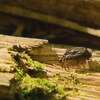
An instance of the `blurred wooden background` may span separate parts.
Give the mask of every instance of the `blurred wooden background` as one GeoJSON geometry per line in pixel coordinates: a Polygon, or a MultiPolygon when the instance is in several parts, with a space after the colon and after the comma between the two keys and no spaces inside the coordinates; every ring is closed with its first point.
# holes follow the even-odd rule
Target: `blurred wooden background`
{"type": "Polygon", "coordinates": [[[44,38],[49,40],[50,42],[55,43],[75,45],[81,46],[92,47],[90,48],[100,49],[100,42],[99,44],[100,38],[100,1],[98,0],[58,0],[60,1],[54,0],[27,0],[12,0],[14,1],[8,0],[0,0],[0,34],[4,34],[16,36],[32,37],[39,38],[44,38]]]}

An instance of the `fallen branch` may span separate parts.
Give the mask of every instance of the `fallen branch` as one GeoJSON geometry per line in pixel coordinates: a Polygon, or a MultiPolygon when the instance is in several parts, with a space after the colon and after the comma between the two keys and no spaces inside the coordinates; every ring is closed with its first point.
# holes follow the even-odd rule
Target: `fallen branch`
{"type": "Polygon", "coordinates": [[[39,13],[32,11],[27,10],[19,7],[6,5],[0,5],[0,12],[6,13],[19,16],[28,18],[33,19],[39,20],[45,22],[61,26],[67,28],[75,30],[82,32],[82,34],[85,33],[96,36],[100,37],[100,30],[96,30],[92,28],[83,26],[78,24],[79,23],[77,23],[70,21],[55,17],[56,16],[47,15],[39,13]]]}

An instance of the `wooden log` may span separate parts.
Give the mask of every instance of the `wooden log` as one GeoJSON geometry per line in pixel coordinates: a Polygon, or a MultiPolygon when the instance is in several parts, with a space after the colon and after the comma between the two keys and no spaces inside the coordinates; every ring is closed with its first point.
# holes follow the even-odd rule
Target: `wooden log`
{"type": "Polygon", "coordinates": [[[4,35],[0,35],[0,42],[4,42],[13,43],[21,45],[32,46],[33,47],[37,47],[44,44],[48,43],[48,40],[38,39],[27,38],[17,37],[4,35]]]}
{"type": "MultiPolygon", "coordinates": [[[[47,43],[49,42],[47,40],[33,39],[26,38],[16,37],[8,36],[0,35],[0,39],[1,37],[0,42],[0,71],[5,72],[13,72],[15,67],[16,65],[17,67],[16,63],[12,60],[12,55],[16,56],[18,52],[19,53],[22,52],[26,52],[27,55],[32,51],[35,49],[38,49],[37,50],[37,51],[35,50],[35,54],[36,53],[42,52],[39,50],[38,51],[39,47],[41,47],[47,43]],[[13,52],[10,53],[10,51],[14,51],[15,48],[16,52],[15,53],[13,52]],[[11,48],[12,50],[9,49],[11,48]]],[[[37,60],[39,60],[39,58],[34,59],[37,60]]],[[[33,56],[35,56],[34,53],[33,56]]],[[[45,58],[44,60],[46,60],[45,58]]]]}
{"type": "Polygon", "coordinates": [[[0,99],[3,100],[3,99],[8,100],[15,100],[16,99],[15,96],[16,90],[15,89],[15,85],[12,81],[14,78],[14,74],[10,73],[4,73],[0,72],[0,99]]]}
{"type": "Polygon", "coordinates": [[[17,48],[21,49],[21,48],[27,52],[27,54],[31,56],[32,59],[38,61],[51,64],[55,63],[57,64],[61,64],[58,62],[58,58],[55,52],[56,51],[53,51],[51,47],[48,43],[48,40],[38,39],[27,38],[17,37],[12,36],[0,35],[0,48],[4,48],[13,47],[15,44],[17,47],[17,48]]]}
{"type": "MultiPolygon", "coordinates": [[[[16,95],[18,87],[16,84],[17,84],[15,80],[15,67],[17,68],[19,66],[24,69],[26,70],[27,69],[26,64],[26,63],[24,64],[23,62],[19,62],[22,60],[18,61],[20,60],[17,61],[16,59],[16,62],[14,58],[16,55],[17,54],[21,55],[20,54],[19,49],[21,48],[23,51],[20,52],[25,52],[25,48],[28,49],[37,48],[40,46],[42,46],[46,44],[47,43],[49,42],[47,40],[33,39],[26,38],[16,37],[1,35],[0,36],[1,40],[0,38],[0,100],[4,100],[2,99],[9,100],[17,100],[15,95],[16,95]],[[15,52],[12,50],[10,50],[11,48],[14,49],[14,46],[18,46],[18,47],[15,52]],[[13,53],[13,57],[12,55],[13,53]]],[[[27,52],[26,54],[28,55],[27,52]]]]}
{"type": "MultiPolygon", "coordinates": [[[[47,51],[51,51],[51,48],[47,46],[46,46],[48,42],[47,40],[33,39],[17,37],[7,36],[2,35],[1,37],[0,35],[0,59],[1,57],[0,62],[2,59],[2,61],[6,61],[7,62],[2,62],[2,63],[7,65],[11,64],[7,61],[10,61],[11,56],[10,53],[12,51],[8,51],[7,47],[11,46],[11,47],[15,45],[15,44],[17,45],[21,45],[21,47],[19,46],[16,50],[15,52],[19,53],[20,55],[24,53],[28,55],[28,53],[24,51],[24,46],[25,46],[30,49],[32,49],[31,52],[31,54],[35,54],[37,55],[42,53],[45,57],[45,53],[46,54],[51,54],[52,57],[52,53],[49,52],[47,51]],[[21,48],[22,46],[23,50],[21,53],[17,50],[21,48]],[[36,46],[35,44],[36,42],[36,46]],[[37,47],[37,51],[36,49],[37,47]],[[42,42],[44,43],[41,43],[42,42]],[[33,48],[30,48],[31,47],[33,48]],[[46,48],[47,47],[49,48],[46,48]],[[36,51],[38,52],[35,52],[36,51]]],[[[18,85],[16,80],[15,82],[15,77],[14,73],[10,73],[6,72],[4,73],[0,71],[0,100],[19,100],[17,99],[22,100],[18,98],[18,94],[16,98],[16,93],[20,92],[17,90],[20,88],[19,85],[19,84],[18,85]]],[[[68,75],[71,73],[63,70],[62,71],[60,67],[56,66],[52,66],[48,65],[48,66],[44,68],[45,74],[46,72],[45,76],[46,78],[54,80],[54,76],[53,76],[56,71],[57,75],[59,73],[62,78],[66,79],[66,75],[68,75]]],[[[94,77],[89,75],[88,77],[84,76],[85,75],[77,76],[78,78],[79,76],[79,81],[83,82],[84,83],[89,84],[91,83],[87,81],[89,80],[89,81],[91,80],[92,85],[96,85],[95,84],[96,83],[97,83],[96,86],[97,85],[100,86],[100,82],[98,77],[100,76],[98,73],[96,78],[96,74],[94,74],[94,77]],[[95,81],[94,81],[94,79],[95,77],[95,81]],[[93,84],[93,80],[94,82],[93,84]]],[[[54,50],[63,55],[63,54],[65,51],[65,49],[63,49],[53,48],[53,50],[54,50]]],[[[27,71],[26,75],[27,77],[30,76],[35,77],[33,76],[34,72],[30,74],[27,71]]],[[[27,82],[24,84],[20,85],[23,89],[23,85],[27,86],[29,85],[30,87],[30,84],[27,84],[27,82]]],[[[37,72],[37,77],[39,78],[41,74],[37,72]]],[[[26,65],[26,66],[23,66],[19,64],[22,67],[25,67],[27,66],[25,63],[24,65],[26,65]]],[[[66,81],[65,83],[63,79],[62,82],[63,84],[63,81],[65,86],[66,81]]],[[[97,55],[100,54],[98,51],[97,53],[96,51],[97,55]]],[[[22,73],[19,73],[19,75],[21,74],[22,76],[22,73]]],[[[17,63],[18,65],[18,62],[16,59],[17,63]]],[[[23,70],[25,73],[24,68],[23,69],[23,70]]],[[[15,60],[11,61],[14,62],[14,61],[15,60]]],[[[12,52],[14,52],[13,50],[12,52]]],[[[47,55],[49,56],[50,56],[50,55],[47,55]]],[[[76,75],[78,75],[77,73],[76,75]]],[[[21,82],[17,82],[19,83],[21,82]]],[[[60,83],[59,85],[61,85],[60,83]]],[[[1,68],[1,65],[0,66],[1,68]]],[[[82,88],[83,90],[83,87],[82,88]]],[[[98,97],[99,99],[99,96],[98,97]]],[[[0,63],[1,64],[1,62],[0,63]]]]}

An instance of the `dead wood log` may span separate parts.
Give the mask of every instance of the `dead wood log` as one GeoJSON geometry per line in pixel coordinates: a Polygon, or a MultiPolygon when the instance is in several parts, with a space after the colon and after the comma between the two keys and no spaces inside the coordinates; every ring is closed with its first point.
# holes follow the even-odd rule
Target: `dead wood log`
{"type": "Polygon", "coordinates": [[[0,35],[0,39],[1,37],[0,42],[0,91],[1,89],[0,94],[0,100],[4,100],[2,99],[9,100],[17,100],[15,95],[17,91],[17,87],[18,88],[16,84],[14,72],[15,72],[15,67],[18,67],[19,66],[26,70],[27,69],[26,65],[22,62],[17,61],[17,59],[15,62],[14,56],[15,58],[17,53],[18,54],[21,52],[25,52],[26,49],[30,49],[35,50],[31,48],[38,48],[38,46],[41,46],[46,44],[47,43],[49,42],[46,40],[34,39],[24,38],[16,37],[8,36],[0,35]],[[18,46],[16,50],[17,51],[13,51],[9,49],[14,49],[14,45],[15,47],[18,46]],[[24,51],[19,51],[19,49],[21,49],[24,51]],[[20,66],[23,64],[25,66],[20,66]],[[13,53],[13,57],[12,55],[13,53]]]}
{"type": "MultiPolygon", "coordinates": [[[[10,42],[6,42],[6,41],[2,39],[2,41],[0,41],[0,71],[3,72],[13,72],[15,68],[15,65],[16,67],[18,62],[19,64],[18,60],[17,63],[13,60],[15,56],[16,58],[17,54],[18,54],[18,56],[21,51],[22,53],[28,51],[28,49],[33,49],[31,47],[24,44],[24,45],[20,42],[21,43],[17,43],[16,41],[12,41],[16,39],[14,39],[10,37],[9,36],[10,42]]],[[[5,39],[7,40],[7,36],[5,39]]],[[[18,57],[17,59],[19,59],[18,57]]]]}
{"type": "Polygon", "coordinates": [[[27,38],[17,37],[12,36],[0,35],[0,42],[4,42],[13,43],[21,45],[25,45],[35,47],[48,43],[48,40],[38,39],[27,38]]]}
{"type": "Polygon", "coordinates": [[[16,90],[15,89],[15,85],[12,81],[14,78],[14,74],[10,73],[1,73],[0,71],[0,99],[3,100],[3,99],[8,100],[15,100],[16,99],[15,96],[16,90]]]}
{"type": "MultiPolygon", "coordinates": [[[[52,56],[52,54],[54,54],[54,52],[53,53],[51,52],[51,48],[47,46],[48,42],[47,40],[40,40],[40,39],[21,38],[21,37],[4,36],[4,35],[2,35],[0,36],[0,67],[1,67],[1,64],[5,64],[7,68],[7,65],[11,64],[10,60],[11,60],[11,56],[8,50],[7,50],[7,47],[9,47],[9,46],[11,47],[15,45],[22,45],[17,47],[17,51],[14,52],[18,52],[18,49],[20,49],[23,48],[23,52],[24,52],[24,47],[27,47],[27,50],[28,48],[31,49],[31,52],[27,53],[26,51],[25,53],[33,55],[34,58],[34,55],[33,54],[37,55],[39,58],[37,58],[35,57],[36,59],[41,60],[41,59],[43,60],[43,57],[44,57],[44,60],[46,60],[45,56],[50,56],[51,55],[52,56]],[[41,54],[43,54],[43,57],[42,56],[41,54]],[[38,59],[41,58],[41,59],[38,59]],[[51,54],[49,55],[49,54],[51,54]],[[30,48],[31,47],[31,48],[30,48]],[[48,54],[48,55],[47,55],[48,54]],[[41,55],[41,56],[40,55],[41,55]]],[[[5,99],[5,100],[17,100],[18,98],[16,98],[16,93],[18,88],[19,88],[17,87],[19,84],[16,84],[17,82],[14,80],[15,77],[14,77],[14,73],[7,73],[6,71],[5,73],[0,72],[0,89],[1,91],[0,91],[0,100],[4,100],[5,99]]],[[[53,72],[51,73],[53,75],[54,74],[54,71],[57,71],[57,74],[59,72],[61,75],[63,77],[64,74],[66,76],[66,75],[68,72],[66,73],[64,71],[61,71],[61,68],[60,71],[58,71],[59,69],[56,68],[59,68],[59,67],[56,67],[54,66],[54,68],[53,67],[47,67],[46,69],[48,69],[49,68],[49,70],[45,70],[48,71],[50,73],[50,72],[53,72]],[[52,70],[52,69],[54,69],[52,70]],[[55,69],[56,69],[56,70],[55,69]],[[63,73],[63,74],[62,74],[63,73]]],[[[59,54],[59,53],[63,55],[64,52],[65,52],[65,49],[58,49],[57,48],[55,49],[55,48],[53,48],[56,52],[59,52],[57,54],[59,54]]],[[[96,52],[96,53],[99,53],[99,52],[96,52]]],[[[100,82],[97,82],[99,84],[100,82]]],[[[19,53],[22,54],[22,53],[19,53]]],[[[54,78],[54,77],[52,76],[54,78]]],[[[85,82],[83,81],[83,82],[85,82]]],[[[97,54],[98,55],[98,54],[97,54]]],[[[13,62],[13,61],[12,61],[13,62]]],[[[4,67],[4,66],[3,66],[4,67]]],[[[1,71],[1,70],[0,70],[1,71]]],[[[51,77],[50,77],[51,78],[51,77]]],[[[88,82],[87,82],[88,83],[88,82]]]]}
{"type": "MultiPolygon", "coordinates": [[[[42,46],[46,44],[47,43],[49,42],[46,40],[34,39],[24,38],[16,37],[8,36],[0,35],[0,91],[1,89],[0,94],[0,100],[4,100],[2,99],[9,100],[16,100],[16,99],[15,95],[17,91],[16,81],[15,83],[14,77],[14,73],[13,73],[15,70],[14,71],[15,67],[21,66],[22,67],[24,66],[19,65],[21,64],[25,64],[23,63],[21,63],[19,64],[19,61],[15,61],[17,62],[13,61],[15,60],[12,55],[12,53],[15,57],[17,53],[18,55],[21,52],[25,52],[26,48],[27,49],[35,50],[31,48],[37,48],[37,50],[39,46],[42,46]],[[17,51],[8,50],[12,48],[13,50],[15,45],[15,47],[18,46],[16,50],[17,51]],[[24,51],[19,51],[19,49],[21,49],[24,51]],[[15,55],[14,54],[15,52],[15,55]]],[[[26,66],[26,64],[23,69],[28,69],[25,66],[26,66]]]]}
{"type": "Polygon", "coordinates": [[[38,61],[46,63],[54,64],[53,63],[59,64],[57,55],[56,55],[55,51],[53,51],[51,47],[48,43],[48,40],[38,39],[27,38],[17,37],[12,36],[0,35],[0,48],[5,48],[17,46],[18,49],[22,49],[23,50],[30,56],[31,56],[32,59],[38,61]]]}

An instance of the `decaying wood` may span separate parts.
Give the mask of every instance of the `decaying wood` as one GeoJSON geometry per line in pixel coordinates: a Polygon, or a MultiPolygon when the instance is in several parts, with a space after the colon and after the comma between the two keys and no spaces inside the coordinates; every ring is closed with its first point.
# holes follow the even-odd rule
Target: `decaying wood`
{"type": "Polygon", "coordinates": [[[43,62],[47,61],[48,56],[51,56],[48,58],[53,58],[54,60],[55,56],[56,55],[52,55],[52,53],[51,48],[46,49],[46,48],[43,47],[47,44],[48,44],[48,41],[47,40],[37,39],[33,39],[17,37],[9,36],[0,35],[0,64],[0,91],[1,89],[0,94],[0,100],[4,99],[11,100],[15,100],[16,98],[15,93],[16,95],[17,89],[16,83],[14,79],[15,77],[14,78],[15,67],[21,66],[20,67],[25,71],[33,68],[32,67],[32,66],[27,65],[27,61],[26,61],[22,59],[20,59],[21,54],[22,55],[26,56],[30,58],[32,59],[33,56],[34,60],[41,61],[45,61],[43,62]],[[9,49],[15,49],[15,51],[11,50],[9,49]],[[16,56],[17,60],[13,58],[15,58],[16,56]],[[30,53],[31,53],[31,57],[30,57],[30,53]],[[44,58],[42,57],[45,56],[44,58]],[[32,52],[33,50],[33,54],[32,52]],[[50,50],[51,52],[49,52],[50,50]],[[37,56],[38,54],[38,58],[37,56]]]}
{"type": "MultiPolygon", "coordinates": [[[[17,49],[18,53],[19,51],[22,52],[27,52],[29,53],[35,49],[40,49],[38,48],[41,47],[47,43],[49,42],[47,40],[33,39],[26,38],[16,37],[8,36],[0,35],[0,39],[1,37],[0,42],[0,71],[3,71],[10,72],[14,71],[14,68],[12,67],[16,66],[16,64],[12,59],[12,54],[9,53],[9,48],[13,48],[17,49]]],[[[38,51],[35,50],[35,54],[36,53],[42,52],[38,50],[38,51]]],[[[33,53],[33,57],[35,56],[33,53]]],[[[35,59],[36,60],[39,58],[35,59]]],[[[46,60],[45,58],[44,60],[46,60]]],[[[15,54],[16,56],[16,53],[15,54]]]]}
{"type": "Polygon", "coordinates": [[[14,94],[15,96],[15,91],[17,90],[14,89],[15,87],[13,83],[14,82],[10,82],[14,79],[14,74],[10,73],[4,73],[0,72],[0,99],[3,100],[3,99],[14,100],[15,99],[14,94]]]}
{"type": "MultiPolygon", "coordinates": [[[[59,60],[60,57],[62,57],[66,50],[67,49],[61,49],[53,48],[49,45],[47,40],[38,39],[24,38],[20,37],[8,36],[4,35],[0,35],[0,48],[6,48],[7,49],[9,47],[14,47],[12,46],[17,45],[19,49],[20,48],[23,48],[24,51],[25,49],[30,56],[31,54],[31,56],[34,60],[41,61],[47,63],[45,62],[49,62],[51,61],[52,63],[52,60],[59,60]]],[[[3,51],[2,49],[0,50],[3,51]]]]}
{"type": "Polygon", "coordinates": [[[28,38],[16,37],[12,36],[0,35],[0,42],[3,42],[14,43],[12,44],[16,43],[14,44],[25,45],[35,47],[48,43],[48,40],[36,39],[28,38]]]}
{"type": "Polygon", "coordinates": [[[4,35],[0,35],[0,47],[4,48],[5,46],[5,48],[10,47],[14,47],[12,46],[17,45],[19,49],[21,45],[21,48],[25,48],[23,49],[27,51],[26,52],[30,55],[31,55],[32,59],[42,62],[49,63],[58,62],[57,59],[56,53],[52,50],[51,46],[49,45],[47,40],[39,39],[24,38],[20,37],[8,36],[4,35]]]}
{"type": "MultiPolygon", "coordinates": [[[[15,77],[13,71],[14,73],[14,70],[10,71],[8,70],[4,70],[7,69],[7,68],[10,69],[11,67],[12,66],[8,66],[13,64],[12,68],[18,65],[14,65],[17,64],[21,67],[22,67],[25,72],[26,69],[30,69],[28,68],[32,66],[27,66],[26,62],[21,59],[19,60],[15,63],[13,59],[12,61],[12,57],[11,55],[12,53],[16,55],[13,56],[17,56],[17,57],[25,53],[28,57],[33,57],[34,59],[32,60],[39,60],[37,61],[47,60],[47,58],[44,56],[49,56],[49,58],[48,59],[51,60],[51,56],[56,56],[56,54],[50,50],[54,50],[60,58],[64,53],[65,51],[65,49],[54,48],[52,49],[48,46],[47,47],[48,42],[47,40],[35,39],[23,38],[19,37],[5,36],[4,35],[0,36],[0,66],[0,67],[4,68],[6,69],[1,70],[0,68],[0,99],[1,100],[15,100],[19,99],[17,97],[16,99],[17,87],[16,83],[14,79],[15,77]],[[15,51],[11,51],[7,50],[10,49],[7,47],[12,47],[16,49],[15,51]],[[30,49],[29,52],[24,51],[26,50],[30,49]],[[19,51],[22,49],[23,51],[19,51]],[[5,65],[3,66],[1,66],[1,65],[5,65]]],[[[84,87],[78,89],[78,91],[86,94],[86,100],[88,99],[95,100],[93,99],[97,100],[99,99],[96,99],[100,97],[100,91],[99,93],[100,87],[100,74],[98,73],[92,73],[92,74],[87,76],[83,75],[79,74],[81,75],[76,74],[74,75],[78,77],[79,81],[85,84],[85,87],[84,87]],[[95,92],[95,97],[91,97],[88,95],[94,94],[95,92]],[[90,88],[91,86],[93,88],[90,88]],[[84,92],[83,89],[83,88],[84,88],[84,92]],[[89,87],[89,90],[86,89],[88,89],[89,87]],[[92,90],[93,89],[95,90],[92,90]]],[[[44,68],[44,70],[46,73],[47,77],[54,80],[54,73],[56,74],[60,73],[59,74],[61,77],[61,79],[64,79],[61,85],[66,85],[66,83],[63,84],[64,80],[66,80],[66,76],[70,74],[70,72],[63,70],[62,69],[60,66],[56,66],[48,65],[44,68]]],[[[93,54],[93,57],[96,57],[96,55],[100,54],[99,51],[98,51],[93,54]]],[[[77,97],[72,97],[78,99],[81,97],[79,96],[77,97]]],[[[69,97],[69,100],[71,100],[73,99],[69,97]]],[[[100,66],[99,67],[100,69],[100,66]]],[[[84,96],[83,97],[84,99],[84,96]]]]}
{"type": "MultiPolygon", "coordinates": [[[[28,70],[30,66],[27,67],[27,66],[26,62],[19,58],[16,58],[20,60],[16,61],[15,61],[13,57],[19,57],[17,56],[18,54],[20,58],[21,53],[20,55],[20,52],[25,52],[27,50],[28,52],[28,49],[30,49],[29,52],[31,49],[31,51],[35,49],[33,48],[37,49],[38,51],[35,51],[35,52],[39,53],[38,50],[39,48],[48,43],[48,41],[46,40],[34,39],[24,38],[16,37],[8,36],[0,35],[0,39],[1,37],[0,42],[0,100],[4,100],[2,99],[9,100],[17,100],[15,94],[16,96],[17,88],[16,83],[14,79],[15,79],[15,74],[14,76],[15,68],[16,67],[20,66],[20,67],[24,69],[22,70],[28,70]],[[14,46],[18,48],[17,49],[16,51],[12,51],[10,50],[11,48],[14,49],[14,46]]],[[[26,54],[28,56],[27,52],[26,54]]]]}

